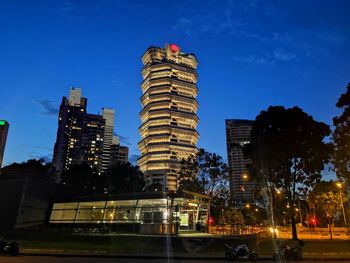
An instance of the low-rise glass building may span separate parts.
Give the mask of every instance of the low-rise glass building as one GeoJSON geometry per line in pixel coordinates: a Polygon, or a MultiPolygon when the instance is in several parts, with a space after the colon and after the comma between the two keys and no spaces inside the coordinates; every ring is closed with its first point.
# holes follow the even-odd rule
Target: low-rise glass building
{"type": "Polygon", "coordinates": [[[175,234],[179,231],[200,231],[205,232],[207,228],[209,205],[209,197],[205,195],[184,191],[181,193],[165,193],[161,192],[124,194],[105,197],[86,198],[83,197],[76,200],[63,200],[54,202],[49,221],[52,228],[60,230],[84,231],[103,232],[134,232],[148,234],[175,234]]]}

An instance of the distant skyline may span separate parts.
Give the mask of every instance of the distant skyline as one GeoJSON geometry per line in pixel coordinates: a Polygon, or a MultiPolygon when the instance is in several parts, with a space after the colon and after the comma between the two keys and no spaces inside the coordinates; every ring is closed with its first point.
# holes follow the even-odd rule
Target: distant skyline
{"type": "Polygon", "coordinates": [[[33,158],[51,158],[56,137],[58,110],[62,96],[67,96],[71,86],[80,87],[84,97],[88,97],[88,112],[97,113],[103,107],[116,109],[116,120],[115,131],[120,137],[122,144],[129,147],[131,161],[135,161],[138,155],[137,142],[141,139],[137,129],[141,123],[139,116],[140,109],[142,55],[150,45],[163,47],[167,43],[176,43],[186,52],[195,54],[199,62],[198,70],[199,106],[198,115],[200,119],[198,129],[200,136],[198,146],[219,154],[226,160],[225,119],[254,119],[259,112],[271,105],[298,106],[317,120],[332,124],[332,118],[338,114],[335,103],[350,81],[350,1],[267,1],[261,0],[223,1],[129,1],[123,0],[79,1],[75,0],[61,1],[22,1],[15,0],[0,2],[0,85],[1,91],[0,118],[8,121],[10,126],[4,158],[4,165],[33,158]]]}

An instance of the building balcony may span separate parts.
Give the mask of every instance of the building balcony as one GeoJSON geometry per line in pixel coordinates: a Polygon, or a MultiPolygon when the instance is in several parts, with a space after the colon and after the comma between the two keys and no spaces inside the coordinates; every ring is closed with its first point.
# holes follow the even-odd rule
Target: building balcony
{"type": "Polygon", "coordinates": [[[173,63],[169,63],[165,62],[166,63],[158,64],[148,64],[143,67],[142,71],[142,75],[145,79],[149,73],[154,72],[165,70],[176,69],[176,70],[185,72],[194,76],[195,76],[196,80],[198,79],[198,74],[196,70],[191,68],[181,66],[173,63]]]}
{"type": "Polygon", "coordinates": [[[152,81],[156,82],[157,80],[162,81],[166,79],[168,79],[185,83],[186,84],[195,85],[196,83],[197,82],[180,76],[175,75],[170,71],[160,71],[158,72],[151,72],[146,78],[145,77],[141,83],[141,87],[143,87],[145,83],[152,81]]]}
{"type": "Polygon", "coordinates": [[[147,144],[147,147],[150,148],[152,147],[157,148],[159,146],[163,147],[164,146],[168,147],[169,150],[174,149],[176,151],[175,149],[180,150],[183,148],[188,150],[189,149],[197,149],[195,145],[187,144],[172,142],[154,142],[156,143],[151,143],[147,144]]]}
{"type": "Polygon", "coordinates": [[[177,87],[188,90],[191,95],[192,93],[194,97],[196,97],[198,93],[198,89],[196,85],[197,84],[195,84],[169,77],[165,77],[161,78],[152,80],[144,80],[141,85],[141,86],[143,93],[147,93],[149,89],[156,86],[163,86],[167,85],[175,87],[177,87]]]}
{"type": "Polygon", "coordinates": [[[188,135],[183,136],[183,134],[180,134],[173,133],[169,134],[163,134],[159,135],[155,134],[147,136],[138,143],[138,146],[141,152],[148,146],[154,144],[154,143],[166,145],[168,142],[179,143],[177,144],[195,145],[195,144],[198,140],[198,135],[197,137],[195,133],[188,135]],[[177,138],[170,136],[173,135],[176,134],[177,138]]]}
{"type": "MultiPolygon", "coordinates": [[[[166,133],[184,135],[193,136],[198,139],[199,138],[199,134],[196,129],[192,128],[187,128],[178,126],[170,125],[152,125],[151,127],[150,125],[145,133],[148,135],[151,133],[166,133]]],[[[140,132],[142,131],[141,129],[140,132]]]]}
{"type": "Polygon", "coordinates": [[[151,105],[160,101],[167,101],[175,103],[179,106],[188,107],[190,107],[193,111],[197,111],[199,105],[196,99],[192,97],[184,96],[176,93],[168,92],[162,92],[164,93],[151,94],[150,95],[141,97],[141,103],[143,107],[147,107],[150,103],[151,105]]]}
{"type": "Polygon", "coordinates": [[[192,112],[180,111],[181,110],[171,109],[157,109],[155,110],[151,110],[142,112],[140,116],[143,122],[147,121],[147,119],[154,117],[158,117],[165,116],[181,118],[194,120],[198,123],[199,120],[196,114],[192,112]]]}
{"type": "MultiPolygon", "coordinates": [[[[198,102],[194,96],[184,95],[181,94],[178,90],[176,91],[171,91],[171,87],[167,87],[166,91],[162,92],[152,93],[146,93],[144,94],[140,97],[141,103],[143,106],[147,104],[147,101],[151,101],[152,99],[165,98],[170,99],[174,101],[180,101],[186,102],[190,104],[195,104],[198,108],[198,102]]],[[[151,87],[148,91],[156,90],[157,87],[151,87]]]]}
{"type": "Polygon", "coordinates": [[[142,133],[151,126],[156,126],[169,125],[173,127],[177,127],[181,129],[194,130],[196,126],[197,128],[198,123],[192,119],[189,123],[187,119],[186,122],[182,122],[183,119],[179,119],[179,123],[177,119],[172,118],[172,116],[160,116],[162,117],[158,117],[150,118],[139,126],[139,132],[142,133]]]}
{"type": "Polygon", "coordinates": [[[166,109],[175,110],[179,112],[190,113],[195,113],[197,110],[198,109],[194,106],[190,107],[192,108],[187,107],[183,107],[180,103],[176,105],[173,105],[171,101],[157,101],[149,103],[139,112],[139,114],[141,117],[142,118],[145,114],[150,113],[155,111],[166,110],[166,109]]]}

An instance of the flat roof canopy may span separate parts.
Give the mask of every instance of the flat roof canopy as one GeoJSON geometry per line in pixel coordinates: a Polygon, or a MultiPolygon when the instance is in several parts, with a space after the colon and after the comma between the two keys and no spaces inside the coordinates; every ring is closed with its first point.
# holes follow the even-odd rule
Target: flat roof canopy
{"type": "Polygon", "coordinates": [[[80,197],[75,200],[64,200],[54,202],[50,218],[50,223],[71,223],[75,224],[80,223],[129,223],[152,224],[169,224],[180,221],[187,225],[201,223],[206,224],[209,201],[209,197],[187,191],[180,193],[166,193],[162,192],[148,193],[136,193],[107,196],[85,197],[80,197]]]}
{"type": "Polygon", "coordinates": [[[173,198],[185,198],[189,200],[193,200],[194,202],[209,203],[210,199],[209,196],[184,190],[180,192],[161,192],[163,191],[155,192],[142,192],[128,193],[109,195],[110,194],[105,195],[91,196],[79,196],[73,199],[71,198],[57,198],[53,203],[73,202],[96,201],[127,200],[150,199],[173,198]]]}

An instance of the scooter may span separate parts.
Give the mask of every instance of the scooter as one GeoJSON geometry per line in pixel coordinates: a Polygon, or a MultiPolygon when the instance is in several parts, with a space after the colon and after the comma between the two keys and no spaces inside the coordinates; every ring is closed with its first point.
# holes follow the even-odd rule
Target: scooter
{"type": "Polygon", "coordinates": [[[250,250],[246,244],[242,244],[234,247],[227,244],[225,244],[225,258],[230,261],[236,260],[239,259],[248,259],[252,261],[257,261],[259,257],[258,258],[258,254],[254,251],[250,250]]]}
{"type": "Polygon", "coordinates": [[[278,252],[274,253],[273,258],[276,261],[283,258],[287,260],[291,260],[298,261],[302,260],[302,248],[299,246],[289,247],[291,246],[286,245],[282,245],[278,247],[278,252]]]}
{"type": "Polygon", "coordinates": [[[20,255],[19,254],[19,247],[18,243],[14,242],[15,241],[10,241],[8,242],[4,240],[0,241],[0,254],[8,254],[14,256],[20,255]]]}

